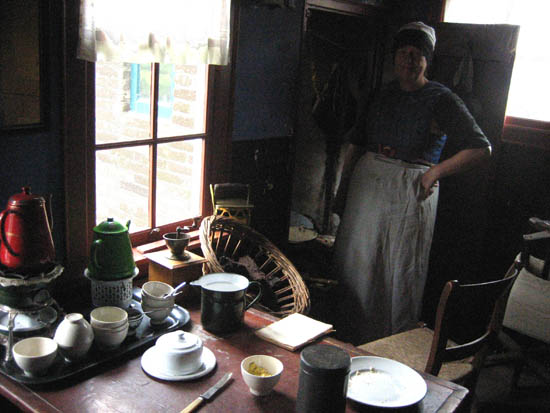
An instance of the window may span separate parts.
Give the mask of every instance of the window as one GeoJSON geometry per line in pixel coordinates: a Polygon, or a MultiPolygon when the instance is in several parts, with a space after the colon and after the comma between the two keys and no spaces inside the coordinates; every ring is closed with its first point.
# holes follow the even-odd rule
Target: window
{"type": "MultiPolygon", "coordinates": [[[[550,71],[550,49],[547,44],[547,40],[550,36],[550,27],[548,23],[547,2],[540,0],[474,0],[447,0],[444,18],[445,22],[491,24],[513,24],[520,25],[520,30],[506,113],[507,117],[516,118],[515,123],[521,118],[544,122],[535,122],[539,127],[550,121],[550,106],[547,102],[547,98],[550,94],[550,86],[546,80],[547,75],[550,71]]],[[[526,124],[533,126],[533,122],[527,122],[526,124]]]]}
{"type": "Polygon", "coordinates": [[[122,222],[132,219],[131,232],[150,231],[154,228],[183,221],[201,215],[202,209],[203,156],[206,130],[205,120],[207,88],[207,65],[138,64],[97,62],[95,66],[95,152],[96,224],[111,216],[122,222]]]}
{"type": "MultiPolygon", "coordinates": [[[[230,131],[232,72],[230,53],[235,53],[233,48],[210,49],[230,42],[230,26],[236,23],[227,17],[219,32],[226,37],[207,41],[208,49],[202,47],[201,37],[192,37],[196,44],[182,49],[188,54],[180,54],[180,60],[172,62],[172,69],[159,63],[140,65],[140,71],[150,71],[151,75],[138,74],[140,79],[158,79],[165,73],[173,78],[173,98],[158,100],[142,113],[132,109],[131,63],[97,62],[95,49],[82,50],[82,44],[87,38],[94,45],[112,31],[94,32],[97,24],[83,25],[83,4],[98,6],[99,1],[64,2],[66,20],[64,72],[64,148],[66,211],[66,272],[77,277],[87,265],[95,224],[110,215],[124,223],[131,219],[132,242],[134,246],[161,239],[161,234],[175,228],[181,220],[188,226],[193,216],[210,214],[212,209],[209,192],[204,190],[210,183],[227,181],[230,168],[230,131]],[[180,99],[183,94],[195,92],[177,90],[180,82],[194,82],[193,88],[204,88],[193,105],[180,99]],[[132,162],[138,173],[129,178],[117,173],[103,173],[103,165],[128,166],[132,162]],[[185,169],[186,182],[174,184],[185,194],[173,192],[173,176],[166,173],[165,167],[170,171],[185,169]],[[199,56],[219,58],[217,62],[191,62],[184,59],[198,55],[197,50],[205,51],[199,56]],[[102,76],[102,70],[108,71],[111,81],[96,89],[96,77],[102,76]],[[187,159],[186,167],[169,163],[171,156],[187,159]],[[158,115],[163,106],[171,108],[168,116],[158,115]],[[109,127],[101,125],[102,120],[118,120],[109,127]],[[114,201],[117,196],[125,201],[124,205],[114,201]],[[70,50],[80,50],[76,58],[70,50]],[[150,111],[158,114],[151,118],[150,111]],[[96,204],[101,210],[96,214],[96,204]],[[161,231],[151,231],[161,226],[161,231]]],[[[185,20],[200,21],[190,14],[160,12],[160,5],[155,4],[154,10],[164,16],[162,28],[166,27],[167,17],[173,16],[177,27],[183,27],[194,34],[203,34],[185,20]]],[[[229,14],[229,0],[162,1],[163,6],[176,6],[218,4],[229,14]]],[[[158,96],[164,82],[153,80],[153,92],[149,95],[158,96]]],[[[147,87],[145,83],[134,97],[144,99],[147,87]]],[[[231,4],[231,16],[238,16],[238,3],[231,4]]],[[[142,3],[130,2],[133,8],[142,3]]],[[[140,25],[148,24],[146,18],[140,25]]],[[[176,43],[182,46],[184,39],[176,43]]]]}

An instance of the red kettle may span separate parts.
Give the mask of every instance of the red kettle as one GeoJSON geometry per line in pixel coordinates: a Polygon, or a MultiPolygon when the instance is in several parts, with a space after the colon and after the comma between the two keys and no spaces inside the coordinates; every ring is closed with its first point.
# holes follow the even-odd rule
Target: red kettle
{"type": "Polygon", "coordinates": [[[55,251],[51,233],[52,221],[50,204],[43,197],[32,194],[30,187],[23,187],[21,193],[16,194],[9,198],[7,208],[0,213],[0,263],[11,271],[25,275],[43,272],[52,268],[55,258],[55,251]]]}

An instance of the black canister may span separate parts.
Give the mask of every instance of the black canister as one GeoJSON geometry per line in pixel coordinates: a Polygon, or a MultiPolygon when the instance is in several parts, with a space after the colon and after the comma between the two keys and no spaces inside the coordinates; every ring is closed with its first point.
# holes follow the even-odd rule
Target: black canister
{"type": "Polygon", "coordinates": [[[296,413],[337,413],[345,411],[346,405],[347,380],[351,362],[349,354],[343,349],[331,345],[320,344],[307,347],[301,352],[300,363],[299,384],[296,407],[296,413]]]}

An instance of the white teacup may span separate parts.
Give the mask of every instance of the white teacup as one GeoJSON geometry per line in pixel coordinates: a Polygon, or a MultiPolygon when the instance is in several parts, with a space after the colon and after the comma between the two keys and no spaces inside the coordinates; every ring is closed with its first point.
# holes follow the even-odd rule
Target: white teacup
{"type": "Polygon", "coordinates": [[[151,325],[157,325],[162,324],[171,312],[175,303],[175,297],[173,296],[164,297],[164,296],[173,292],[173,287],[166,283],[158,281],[149,281],[142,285],[142,299],[141,304],[143,311],[150,319],[151,325]]]}
{"type": "Polygon", "coordinates": [[[12,351],[16,364],[23,370],[25,374],[32,377],[37,376],[42,376],[46,374],[48,369],[53,363],[56,357],[58,349],[58,345],[53,339],[45,337],[30,337],[17,342],[14,346],[12,351]]]}

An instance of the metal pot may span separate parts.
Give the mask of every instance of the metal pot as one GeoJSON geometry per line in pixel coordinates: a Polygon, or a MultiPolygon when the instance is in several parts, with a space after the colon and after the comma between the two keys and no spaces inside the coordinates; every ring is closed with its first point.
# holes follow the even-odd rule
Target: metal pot
{"type": "Polygon", "coordinates": [[[9,198],[7,208],[0,213],[0,231],[1,235],[0,256],[0,261],[7,270],[21,274],[38,274],[52,269],[54,265],[55,251],[51,233],[52,223],[50,204],[43,197],[32,194],[30,187],[23,187],[22,192],[9,198]]]}
{"type": "Polygon", "coordinates": [[[262,288],[260,283],[256,281],[250,281],[245,277],[241,275],[228,273],[214,273],[203,276],[199,279],[190,283],[192,285],[201,287],[201,323],[204,329],[216,333],[227,333],[235,331],[242,325],[244,317],[244,312],[260,299],[262,292],[262,288]],[[259,289],[256,295],[250,302],[245,295],[250,285],[254,285],[259,289]]]}

